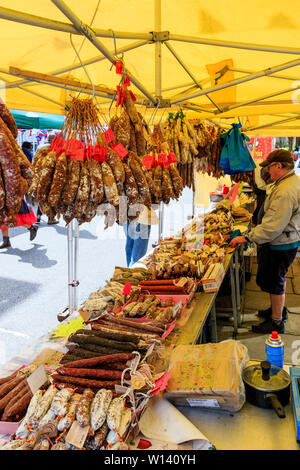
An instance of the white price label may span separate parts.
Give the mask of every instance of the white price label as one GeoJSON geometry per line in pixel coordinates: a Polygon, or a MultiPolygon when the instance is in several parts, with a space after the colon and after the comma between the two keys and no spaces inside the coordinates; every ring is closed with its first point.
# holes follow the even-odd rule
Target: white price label
{"type": "Polygon", "coordinates": [[[209,408],[207,407],[214,408],[220,408],[220,405],[216,399],[188,399],[187,397],[187,400],[190,406],[193,407],[204,407],[209,408]]]}
{"type": "Polygon", "coordinates": [[[43,365],[40,365],[27,379],[27,381],[33,395],[38,389],[39,389],[46,383],[48,382],[48,378],[46,372],[46,371],[43,365]]]}
{"type": "Polygon", "coordinates": [[[66,441],[70,444],[80,449],[83,447],[89,431],[90,426],[89,425],[82,427],[79,425],[78,421],[74,421],[67,435],[66,436],[66,441]]]}

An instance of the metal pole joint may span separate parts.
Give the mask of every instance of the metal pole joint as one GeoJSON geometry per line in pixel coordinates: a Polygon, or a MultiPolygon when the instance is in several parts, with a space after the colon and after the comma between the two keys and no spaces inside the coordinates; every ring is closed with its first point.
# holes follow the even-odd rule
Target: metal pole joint
{"type": "Polygon", "coordinates": [[[153,31],[149,33],[152,34],[152,41],[155,42],[164,42],[168,40],[169,40],[170,32],[168,31],[153,31]]]}

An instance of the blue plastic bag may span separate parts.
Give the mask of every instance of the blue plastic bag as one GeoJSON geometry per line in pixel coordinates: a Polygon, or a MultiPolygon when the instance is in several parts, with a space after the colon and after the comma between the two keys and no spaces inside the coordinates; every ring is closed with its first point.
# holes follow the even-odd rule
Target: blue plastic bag
{"type": "Polygon", "coordinates": [[[229,175],[253,171],[256,166],[248,149],[246,142],[250,141],[249,137],[239,131],[241,124],[236,124],[234,123],[229,131],[221,135],[221,141],[222,147],[219,166],[223,168],[225,174],[229,174],[229,175]]]}

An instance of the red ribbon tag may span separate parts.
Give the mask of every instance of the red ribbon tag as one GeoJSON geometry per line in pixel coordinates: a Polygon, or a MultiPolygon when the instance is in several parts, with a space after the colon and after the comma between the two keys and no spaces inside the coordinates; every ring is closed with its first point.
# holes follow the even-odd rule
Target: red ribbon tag
{"type": "Polygon", "coordinates": [[[135,102],[136,101],[136,97],[135,96],[131,90],[129,90],[129,92],[133,101],[135,102]]]}
{"type": "Polygon", "coordinates": [[[96,151],[94,155],[93,156],[94,160],[98,161],[99,162],[107,161],[107,149],[101,145],[96,145],[96,151]]]}
{"type": "Polygon", "coordinates": [[[151,396],[154,395],[158,394],[159,392],[164,390],[166,389],[169,378],[170,377],[171,369],[170,370],[158,379],[155,383],[154,389],[151,393],[151,396]]]}
{"type": "Polygon", "coordinates": [[[66,141],[62,138],[60,136],[56,136],[52,142],[49,148],[49,150],[54,150],[56,153],[57,158],[61,153],[65,152],[66,146],[66,141]]]}
{"type": "Polygon", "coordinates": [[[78,140],[74,139],[70,139],[66,141],[65,151],[67,156],[68,155],[71,159],[72,158],[79,160],[84,160],[85,152],[85,148],[84,143],[78,140]]]}
{"type": "Polygon", "coordinates": [[[170,323],[169,327],[166,332],[162,335],[163,340],[164,339],[172,332],[176,325],[176,320],[174,320],[174,321],[170,323]]]}
{"type": "Polygon", "coordinates": [[[128,87],[131,85],[130,80],[128,75],[126,75],[125,80],[123,82],[123,86],[128,87]]]}
{"type": "Polygon", "coordinates": [[[125,296],[130,294],[131,288],[132,287],[131,283],[125,283],[124,286],[122,294],[123,295],[125,296]]]}
{"type": "Polygon", "coordinates": [[[108,128],[103,134],[104,139],[107,144],[108,144],[114,140],[115,138],[114,134],[111,128],[108,128]]]}
{"type": "Polygon", "coordinates": [[[175,153],[171,152],[168,155],[168,159],[170,164],[172,163],[176,163],[177,161],[177,159],[175,153]]]}
{"type": "Polygon", "coordinates": [[[128,150],[121,144],[117,144],[115,145],[111,145],[111,147],[119,156],[122,160],[128,153],[128,150]]]}
{"type": "Polygon", "coordinates": [[[77,149],[74,153],[70,155],[70,158],[73,159],[81,161],[83,161],[85,160],[86,150],[85,148],[80,148],[82,149],[77,149]]]}
{"type": "Polygon", "coordinates": [[[121,61],[117,61],[115,64],[116,68],[116,73],[118,74],[122,74],[123,68],[123,63],[121,61]]]}
{"type": "Polygon", "coordinates": [[[153,165],[155,159],[153,155],[145,155],[142,160],[142,162],[146,169],[151,169],[153,165]]]}
{"type": "Polygon", "coordinates": [[[161,153],[159,154],[158,155],[158,163],[165,168],[169,168],[170,166],[169,160],[167,154],[165,153],[161,153]]]}

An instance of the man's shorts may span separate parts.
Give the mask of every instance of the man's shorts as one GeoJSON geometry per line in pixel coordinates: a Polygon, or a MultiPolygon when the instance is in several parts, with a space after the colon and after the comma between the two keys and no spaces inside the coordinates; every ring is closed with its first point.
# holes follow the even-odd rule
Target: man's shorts
{"type": "Polygon", "coordinates": [[[281,295],[285,293],[284,287],[286,279],[286,275],[290,266],[293,262],[297,253],[297,248],[286,250],[273,250],[267,245],[258,246],[257,254],[258,262],[258,267],[256,281],[257,285],[261,288],[261,290],[270,294],[281,295]]]}

